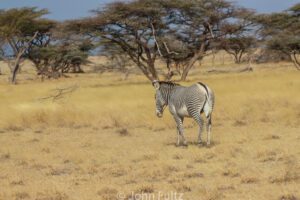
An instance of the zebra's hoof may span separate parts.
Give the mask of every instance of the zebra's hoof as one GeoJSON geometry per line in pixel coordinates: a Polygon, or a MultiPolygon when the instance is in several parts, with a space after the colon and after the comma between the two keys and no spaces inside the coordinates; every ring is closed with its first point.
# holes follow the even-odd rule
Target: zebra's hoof
{"type": "Polygon", "coordinates": [[[183,143],[185,142],[181,143],[178,144],[177,142],[175,145],[177,147],[188,147],[188,146],[187,142],[183,143]]]}
{"type": "Polygon", "coordinates": [[[182,146],[181,142],[178,142],[174,145],[177,147],[178,147],[182,146]]]}

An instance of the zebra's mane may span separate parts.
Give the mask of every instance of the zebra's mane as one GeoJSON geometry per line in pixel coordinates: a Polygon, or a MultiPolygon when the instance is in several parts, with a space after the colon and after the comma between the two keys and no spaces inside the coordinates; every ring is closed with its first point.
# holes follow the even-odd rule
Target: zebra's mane
{"type": "Polygon", "coordinates": [[[159,84],[162,85],[175,86],[179,86],[181,85],[170,81],[159,81],[159,84]]]}

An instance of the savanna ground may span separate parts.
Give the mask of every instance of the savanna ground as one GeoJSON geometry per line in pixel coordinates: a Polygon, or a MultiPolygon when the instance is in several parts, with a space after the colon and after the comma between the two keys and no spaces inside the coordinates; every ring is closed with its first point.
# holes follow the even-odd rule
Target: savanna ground
{"type": "MultiPolygon", "coordinates": [[[[23,199],[50,200],[117,199],[118,194],[122,197],[131,198],[133,194],[150,194],[155,196],[182,193],[184,199],[196,200],[201,199],[254,199],[296,200],[300,198],[300,166],[299,162],[300,150],[299,146],[300,138],[300,75],[288,62],[278,64],[261,64],[254,67],[254,72],[218,74],[205,73],[205,65],[192,71],[189,81],[181,84],[187,85],[200,81],[207,83],[216,93],[216,103],[213,119],[213,144],[209,147],[196,145],[198,126],[191,120],[185,120],[185,133],[190,145],[186,148],[175,147],[176,136],[175,125],[171,116],[166,109],[163,119],[159,119],[155,117],[154,88],[141,76],[130,76],[125,82],[120,75],[111,73],[102,75],[91,73],[82,74],[72,78],[44,81],[30,80],[35,76],[25,70],[19,76],[20,84],[15,86],[7,84],[7,75],[0,75],[0,200],[23,199]],[[74,85],[78,86],[75,91],[55,101],[43,98],[52,94],[54,88],[64,88],[74,85]]],[[[206,142],[206,132],[202,135],[206,142]]]]}

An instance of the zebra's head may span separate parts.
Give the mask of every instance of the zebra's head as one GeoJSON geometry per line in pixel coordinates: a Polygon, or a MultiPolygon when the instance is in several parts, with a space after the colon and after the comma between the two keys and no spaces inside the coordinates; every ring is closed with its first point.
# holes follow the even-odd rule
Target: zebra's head
{"type": "Polygon", "coordinates": [[[159,81],[156,81],[156,80],[152,82],[153,85],[156,91],[155,95],[156,107],[156,115],[161,118],[163,115],[164,108],[165,108],[167,104],[164,98],[163,99],[162,91],[160,89],[160,85],[159,81]]]}

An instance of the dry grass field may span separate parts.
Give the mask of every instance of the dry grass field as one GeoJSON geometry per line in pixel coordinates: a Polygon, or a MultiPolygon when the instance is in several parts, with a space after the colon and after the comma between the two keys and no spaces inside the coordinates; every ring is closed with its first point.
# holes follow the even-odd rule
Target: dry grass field
{"type": "Polygon", "coordinates": [[[208,84],[216,93],[216,104],[213,116],[213,145],[209,147],[196,145],[197,125],[190,119],[185,120],[185,131],[189,144],[187,148],[175,147],[176,136],[175,123],[166,109],[163,119],[155,117],[154,88],[141,76],[130,76],[125,82],[119,74],[95,74],[91,73],[76,75],[77,77],[43,81],[31,80],[35,77],[25,70],[19,75],[20,85],[7,85],[7,75],[0,75],[0,200],[91,200],[98,199],[103,200],[124,199],[160,199],[209,200],[272,200],[295,200],[300,198],[300,77],[290,64],[281,63],[272,68],[272,64],[256,66],[253,72],[245,73],[209,74],[197,69],[192,72],[189,81],[181,84],[187,85],[200,81],[208,84]],[[76,85],[77,90],[57,100],[43,99],[56,92],[55,88],[65,88],[76,85]]]}

